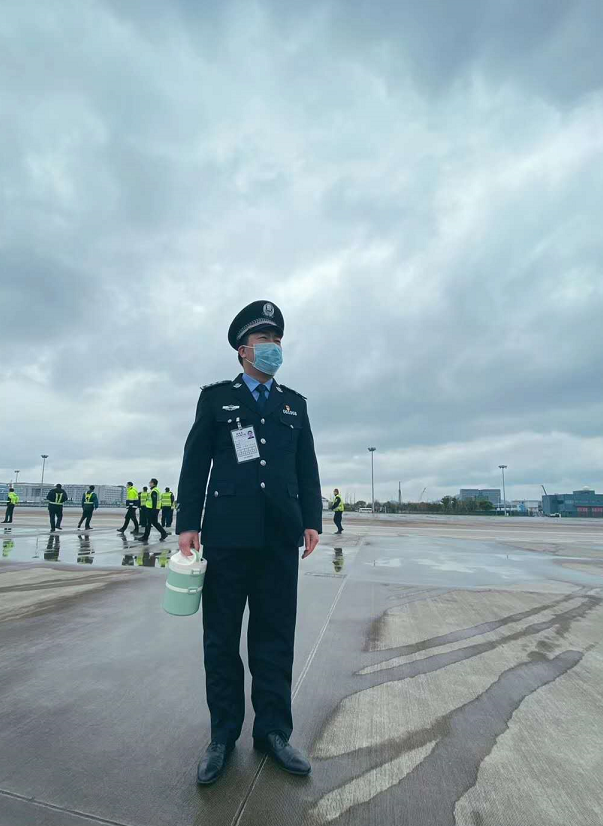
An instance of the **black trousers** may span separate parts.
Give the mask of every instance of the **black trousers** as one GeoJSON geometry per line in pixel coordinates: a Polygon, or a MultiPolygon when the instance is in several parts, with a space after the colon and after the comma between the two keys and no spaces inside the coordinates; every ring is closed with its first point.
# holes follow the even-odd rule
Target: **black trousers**
{"type": "Polygon", "coordinates": [[[58,528],[60,528],[63,516],[63,506],[61,505],[49,504],[48,508],[49,512],[51,530],[53,531],[58,528]]]}
{"type": "Polygon", "coordinates": [[[88,529],[90,528],[90,523],[94,510],[94,505],[83,505],[82,515],[78,524],[78,528],[80,528],[85,519],[85,528],[88,529]]]}
{"type": "MultiPolygon", "coordinates": [[[[162,536],[168,535],[166,533],[159,523],[158,520],[159,509],[151,509],[145,508],[147,522],[146,520],[145,530],[143,535],[143,539],[146,540],[149,538],[152,526],[156,528],[162,536]]],[[[142,514],[141,516],[141,524],[142,522],[142,514]]]]}
{"type": "MultiPolygon", "coordinates": [[[[133,521],[135,533],[138,531],[139,526],[136,514],[136,506],[128,506],[126,511],[124,523],[122,526],[121,530],[125,531],[130,521],[133,521]]],[[[142,523],[142,512],[141,514],[141,525],[142,523]]]]}
{"type": "Polygon", "coordinates": [[[140,510],[140,527],[146,528],[148,519],[148,513],[149,509],[147,509],[145,505],[141,505],[140,510]]]}
{"type": "Polygon", "coordinates": [[[162,515],[161,516],[161,522],[162,526],[167,527],[171,527],[172,523],[173,514],[173,510],[171,506],[165,506],[161,508],[162,515]]]}
{"type": "Polygon", "coordinates": [[[275,544],[268,547],[252,549],[203,548],[208,564],[202,595],[207,704],[210,710],[212,739],[225,743],[234,743],[240,735],[245,713],[244,668],[239,652],[242,621],[245,605],[249,603],[249,620],[247,638],[248,661],[252,679],[251,697],[255,713],[253,737],[262,738],[272,731],[280,731],[288,739],[292,731],[291,692],[297,601],[297,586],[299,559],[299,548],[275,544]]]}
{"type": "Polygon", "coordinates": [[[13,521],[14,504],[11,503],[7,504],[4,521],[4,523],[12,523],[13,521]]]}
{"type": "Polygon", "coordinates": [[[333,520],[337,528],[338,533],[341,533],[343,531],[342,524],[342,512],[337,510],[334,514],[333,520]]]}

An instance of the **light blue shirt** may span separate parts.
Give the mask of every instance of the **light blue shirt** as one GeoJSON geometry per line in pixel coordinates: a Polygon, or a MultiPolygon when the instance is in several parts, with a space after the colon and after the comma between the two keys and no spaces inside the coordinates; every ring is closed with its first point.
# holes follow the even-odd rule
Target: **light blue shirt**
{"type": "MultiPolygon", "coordinates": [[[[242,378],[245,383],[251,392],[257,403],[259,396],[257,388],[261,382],[255,379],[244,373],[243,372],[242,378]]],[[[266,382],[264,384],[270,394],[271,389],[274,379],[271,378],[266,382]]]]}

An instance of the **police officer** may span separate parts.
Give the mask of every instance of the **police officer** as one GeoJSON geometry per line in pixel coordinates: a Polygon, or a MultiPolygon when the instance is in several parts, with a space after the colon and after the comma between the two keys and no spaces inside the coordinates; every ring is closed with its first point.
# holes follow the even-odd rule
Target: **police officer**
{"type": "Polygon", "coordinates": [[[13,514],[15,506],[19,503],[19,497],[15,492],[13,487],[10,485],[7,497],[7,503],[6,507],[5,516],[3,523],[13,523],[13,514]]]}
{"type": "Polygon", "coordinates": [[[161,506],[161,495],[158,488],[158,483],[157,479],[153,478],[149,481],[150,490],[145,501],[146,519],[145,531],[142,537],[136,537],[137,541],[148,542],[152,526],[160,532],[161,541],[165,540],[168,534],[158,521],[159,510],[161,506]]]}
{"type": "Polygon", "coordinates": [[[98,507],[98,498],[95,492],[95,486],[90,484],[88,491],[83,494],[82,499],[82,515],[78,524],[78,530],[84,521],[85,519],[85,530],[92,530],[90,524],[93,513],[98,507]]]}
{"type": "Polygon", "coordinates": [[[50,522],[51,532],[58,530],[62,530],[61,524],[63,516],[63,506],[67,497],[62,485],[57,483],[48,493],[46,498],[48,502],[48,506],[50,522]]]}
{"type": "Polygon", "coordinates": [[[147,502],[149,495],[147,486],[143,486],[143,488],[140,494],[140,528],[145,528],[146,530],[147,524],[148,510],[147,506],[147,502]]]}
{"type": "Polygon", "coordinates": [[[208,565],[203,592],[204,654],[207,698],[211,719],[211,742],[198,767],[197,780],[200,785],[212,784],[221,773],[242,729],[245,709],[244,670],[239,654],[241,625],[245,604],[249,603],[248,652],[255,717],[253,735],[255,747],[269,754],[280,767],[293,774],[306,775],[312,770],[306,758],[288,742],[292,731],[291,688],[296,613],[299,546],[305,544],[304,559],[316,548],[322,526],[322,502],[318,469],[305,398],[295,391],[277,383],[274,376],[282,360],[281,339],[285,330],[282,312],[271,302],[257,301],[242,309],[230,326],[228,339],[245,371],[233,380],[203,387],[198,403],[195,422],[186,442],[178,492],[177,531],[181,553],[187,555],[202,542],[208,565]],[[202,527],[200,521],[206,497],[202,527]]]}
{"type": "Polygon", "coordinates": [[[164,527],[171,527],[173,515],[174,501],[174,496],[169,487],[165,487],[165,491],[161,495],[161,525],[164,527]]]}
{"type": "Polygon", "coordinates": [[[342,521],[342,516],[345,506],[338,489],[334,489],[333,494],[334,498],[331,507],[334,512],[334,522],[337,529],[335,533],[339,535],[343,532],[342,521]]]}
{"type": "MultiPolygon", "coordinates": [[[[126,505],[127,509],[123,526],[118,531],[119,533],[124,534],[129,523],[131,520],[133,522],[134,526],[132,533],[137,533],[139,528],[138,521],[136,515],[136,508],[139,503],[139,495],[137,490],[134,486],[132,482],[127,482],[126,489],[126,505]]],[[[142,514],[141,516],[141,523],[142,521],[142,514]]]]}

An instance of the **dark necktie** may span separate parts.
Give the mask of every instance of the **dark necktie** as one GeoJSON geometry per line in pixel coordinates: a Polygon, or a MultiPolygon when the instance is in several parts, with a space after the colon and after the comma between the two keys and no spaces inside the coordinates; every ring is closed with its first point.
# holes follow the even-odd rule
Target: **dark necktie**
{"type": "Polygon", "coordinates": [[[259,384],[256,389],[259,394],[257,402],[259,410],[263,411],[266,403],[268,392],[267,387],[263,384],[259,384]]]}

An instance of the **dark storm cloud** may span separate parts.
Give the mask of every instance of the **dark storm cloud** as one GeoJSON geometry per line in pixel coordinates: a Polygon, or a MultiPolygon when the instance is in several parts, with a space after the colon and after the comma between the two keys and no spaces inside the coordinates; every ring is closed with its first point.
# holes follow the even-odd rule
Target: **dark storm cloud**
{"type": "Polygon", "coordinates": [[[92,473],[104,482],[159,469],[172,485],[200,385],[236,374],[238,365],[226,342],[227,323],[242,305],[262,295],[280,304],[286,317],[284,382],[308,394],[325,485],[367,496],[368,444],[377,444],[377,495],[417,496],[425,485],[433,497],[465,485],[497,485],[499,461],[508,462],[519,494],[541,481],[569,485],[603,483],[603,442],[600,438],[603,292],[601,235],[598,228],[603,188],[602,60],[598,43],[603,7],[595,2],[401,2],[217,3],[99,2],[9,5],[0,26],[3,130],[0,134],[2,370],[11,404],[1,425],[13,435],[0,463],[36,472],[35,456],[46,450],[65,480],[92,473]]]}

